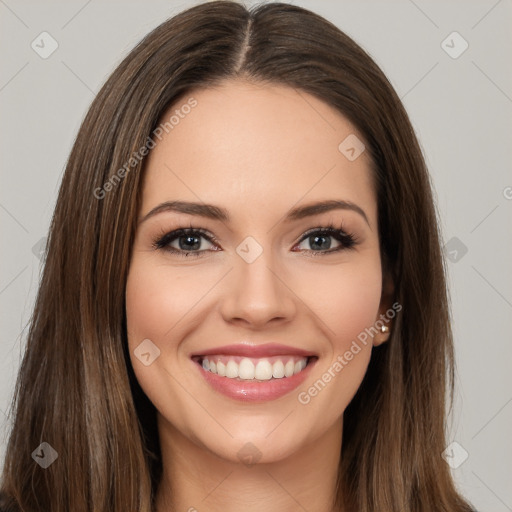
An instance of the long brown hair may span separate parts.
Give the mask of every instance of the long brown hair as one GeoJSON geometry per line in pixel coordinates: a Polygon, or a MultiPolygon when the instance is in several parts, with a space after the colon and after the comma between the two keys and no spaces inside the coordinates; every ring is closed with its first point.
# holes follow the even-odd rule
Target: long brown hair
{"type": "Polygon", "coordinates": [[[81,126],[66,167],[50,229],[45,262],[12,407],[13,423],[4,464],[1,505],[8,511],[151,512],[162,468],[154,408],[137,384],[128,356],[124,294],[138,211],[145,158],[137,158],[169,106],[195,88],[206,88],[226,79],[245,78],[260,83],[283,84],[314,95],[346,116],[362,135],[373,164],[378,200],[379,233],[383,260],[395,284],[395,299],[403,306],[395,319],[389,341],[374,349],[364,382],[345,412],[337,507],[352,511],[466,512],[472,509],[456,491],[447,465],[441,457],[446,441],[445,399],[453,400],[454,357],[445,275],[436,214],[427,169],[410,121],[396,93],[378,66],[354,41],[325,19],[303,8],[281,3],[267,3],[248,9],[234,2],[216,1],[195,6],[171,18],[147,35],[120,64],[95,98],[81,126]],[[45,470],[30,455],[44,441],[58,453],[58,459],[45,470]]]}

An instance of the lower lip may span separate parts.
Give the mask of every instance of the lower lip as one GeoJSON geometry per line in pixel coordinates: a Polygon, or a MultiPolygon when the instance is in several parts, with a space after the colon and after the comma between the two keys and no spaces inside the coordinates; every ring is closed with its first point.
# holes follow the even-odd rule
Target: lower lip
{"type": "Polygon", "coordinates": [[[261,402],[274,400],[283,396],[289,393],[301,385],[308,376],[312,368],[316,363],[318,359],[314,359],[300,372],[290,377],[285,377],[278,379],[271,379],[267,381],[257,381],[247,380],[247,381],[223,377],[203,369],[199,363],[193,362],[208,384],[215,390],[230,398],[247,402],[261,402]]]}

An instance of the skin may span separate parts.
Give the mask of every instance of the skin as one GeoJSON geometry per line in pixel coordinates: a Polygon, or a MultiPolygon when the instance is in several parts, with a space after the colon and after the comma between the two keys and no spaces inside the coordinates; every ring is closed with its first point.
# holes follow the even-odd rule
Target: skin
{"type": "MultiPolygon", "coordinates": [[[[369,156],[366,152],[351,162],[337,149],[341,141],[357,131],[338,111],[307,93],[283,86],[229,80],[214,88],[197,90],[172,106],[165,118],[192,95],[198,103],[150,152],[142,192],[141,219],[157,205],[172,200],[207,202],[229,210],[229,222],[169,211],[151,216],[138,224],[126,289],[128,336],[132,364],[139,383],[157,410],[164,474],[157,496],[157,511],[295,511],[299,508],[321,512],[331,511],[341,448],[343,412],[361,384],[374,346],[386,341],[387,334],[377,334],[306,406],[298,402],[298,395],[318,380],[351,345],[358,335],[390,307],[392,285],[383,277],[377,226],[377,206],[369,156]],[[255,344],[274,342],[313,351],[319,358],[310,377],[299,388],[278,399],[261,403],[240,403],[216,392],[199,376],[189,355],[214,347],[243,341],[255,344]],[[154,241],[167,232],[192,225],[216,236],[216,243],[201,237],[200,256],[183,257],[152,246],[154,241]],[[312,255],[311,237],[301,241],[306,230],[325,227],[331,222],[356,236],[357,246],[328,254],[327,250],[341,245],[335,238],[327,236],[322,254],[312,255]],[[329,199],[350,201],[364,210],[368,222],[356,211],[341,208],[290,222],[283,220],[290,208],[329,199]],[[248,264],[235,250],[248,235],[254,238],[264,251],[254,262],[248,264]],[[143,339],[149,339],[160,349],[160,356],[146,367],[133,353],[143,339]],[[261,457],[255,465],[246,465],[237,454],[246,443],[254,444],[261,457]]],[[[179,251],[179,238],[170,244],[179,251]]]]}

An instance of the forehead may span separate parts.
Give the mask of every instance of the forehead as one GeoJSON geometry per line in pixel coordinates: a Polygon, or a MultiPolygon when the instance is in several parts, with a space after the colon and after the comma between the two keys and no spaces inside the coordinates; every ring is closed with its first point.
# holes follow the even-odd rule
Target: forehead
{"type": "Polygon", "coordinates": [[[227,81],[213,88],[195,90],[185,95],[164,114],[161,122],[167,122],[173,116],[172,126],[151,151],[146,167],[143,191],[143,211],[147,211],[160,202],[179,199],[218,203],[243,216],[255,211],[276,213],[280,208],[287,210],[297,203],[329,199],[342,199],[365,204],[368,216],[375,216],[375,198],[369,157],[365,151],[352,162],[338,148],[348,136],[362,138],[348,120],[332,107],[304,91],[281,85],[262,85],[240,81],[227,81]],[[184,105],[195,105],[190,109],[184,105]]]}

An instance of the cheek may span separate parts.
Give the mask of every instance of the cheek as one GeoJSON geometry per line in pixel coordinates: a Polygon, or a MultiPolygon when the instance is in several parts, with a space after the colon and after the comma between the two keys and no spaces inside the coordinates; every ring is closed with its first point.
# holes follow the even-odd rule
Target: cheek
{"type": "Polygon", "coordinates": [[[331,341],[330,345],[334,352],[344,351],[346,346],[362,332],[376,321],[380,303],[382,287],[382,277],[379,258],[348,266],[328,267],[321,270],[315,269],[307,282],[314,283],[314,287],[309,286],[308,303],[323,323],[326,336],[331,341]]]}
{"type": "Polygon", "coordinates": [[[186,297],[188,288],[181,283],[179,279],[173,279],[172,284],[166,281],[164,272],[161,266],[152,264],[141,254],[136,254],[132,260],[126,286],[126,309],[128,344],[131,363],[138,381],[144,391],[156,406],[162,394],[162,390],[168,388],[168,376],[165,370],[168,365],[168,360],[176,359],[179,344],[165,341],[173,338],[174,326],[181,326],[179,321],[186,313],[184,309],[187,302],[186,297]],[[156,348],[149,344],[156,357],[148,366],[136,355],[146,353],[146,349],[140,349],[142,341],[148,339],[156,348]],[[177,293],[177,289],[183,289],[183,293],[177,293]]]}
{"type": "Polygon", "coordinates": [[[131,363],[138,381],[145,393],[159,410],[166,410],[168,403],[180,403],[183,398],[180,387],[174,380],[169,378],[169,372],[172,367],[172,374],[182,379],[186,378],[187,367],[175,363],[183,358],[181,341],[191,332],[200,327],[201,317],[199,313],[205,302],[201,302],[219,279],[219,274],[205,266],[203,270],[198,267],[170,267],[147,256],[143,250],[136,250],[133,255],[126,286],[126,308],[128,343],[131,363]],[[147,338],[159,349],[158,357],[146,367],[137,357],[137,348],[147,338]]]}
{"type": "MultiPolygon", "coordinates": [[[[173,417],[174,411],[169,409],[169,404],[176,404],[176,410],[182,412],[188,410],[183,404],[183,400],[188,396],[170,375],[183,379],[181,372],[185,370],[176,365],[179,355],[180,341],[187,331],[194,328],[188,315],[211,284],[210,282],[201,283],[201,275],[189,272],[185,277],[176,268],[172,271],[164,265],[155,262],[145,256],[144,251],[134,253],[130,267],[126,288],[126,308],[128,343],[131,363],[139,384],[158,411],[166,411],[166,416],[173,417]],[[147,338],[159,349],[158,356],[147,366],[137,356],[137,347],[147,338]]],[[[173,418],[177,424],[187,416],[183,413],[183,418],[173,418]]]]}
{"type": "Polygon", "coordinates": [[[339,301],[337,304],[337,317],[333,310],[334,322],[334,329],[337,334],[337,345],[341,345],[340,349],[350,341],[357,338],[358,335],[375,322],[379,307],[381,295],[381,273],[377,270],[368,270],[367,273],[346,276],[343,283],[346,293],[340,293],[339,301]]]}
{"type": "Polygon", "coordinates": [[[205,282],[201,282],[200,276],[189,271],[181,275],[178,271],[169,272],[160,265],[145,263],[143,258],[135,257],[131,265],[126,287],[126,307],[128,335],[131,342],[135,343],[145,338],[162,342],[168,338],[175,326],[181,326],[181,322],[205,293],[210,285],[211,277],[205,282]]]}
{"type": "Polygon", "coordinates": [[[375,259],[371,264],[355,265],[345,272],[331,270],[327,275],[317,274],[317,284],[323,284],[328,291],[320,301],[321,294],[317,294],[316,311],[325,327],[324,332],[330,343],[326,347],[314,376],[302,387],[298,395],[298,401],[311,416],[321,418],[322,426],[332,425],[343,413],[359,388],[366,372],[372,351],[372,341],[366,330],[372,326],[377,319],[380,302],[382,274],[380,268],[380,260],[375,259]]]}

